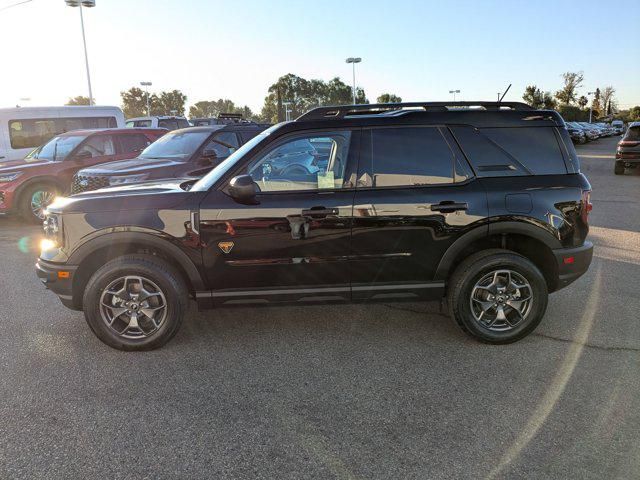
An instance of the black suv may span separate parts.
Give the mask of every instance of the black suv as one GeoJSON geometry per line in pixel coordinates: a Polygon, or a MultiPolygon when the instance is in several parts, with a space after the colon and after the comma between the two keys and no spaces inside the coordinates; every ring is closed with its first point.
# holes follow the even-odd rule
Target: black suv
{"type": "Polygon", "coordinates": [[[37,266],[38,277],[70,308],[84,310],[89,327],[108,345],[125,350],[153,349],[164,344],[178,331],[190,297],[202,308],[243,304],[361,302],[447,298],[451,315],[464,332],[488,343],[510,343],[534,331],[545,313],[548,294],[566,286],[587,271],[592,257],[592,244],[587,241],[591,186],[583,174],[562,118],[554,111],[533,110],[525,104],[501,102],[437,102],[315,108],[295,121],[279,124],[259,134],[195,184],[189,182],[121,187],[62,198],[51,206],[45,224],[46,237],[37,266]]]}
{"type": "Polygon", "coordinates": [[[267,126],[250,122],[184,128],[172,131],[150,145],[136,158],[129,160],[105,163],[78,171],[73,178],[71,189],[72,194],[114,186],[170,179],[199,179],[229,156],[242,145],[267,128],[267,126]]]}

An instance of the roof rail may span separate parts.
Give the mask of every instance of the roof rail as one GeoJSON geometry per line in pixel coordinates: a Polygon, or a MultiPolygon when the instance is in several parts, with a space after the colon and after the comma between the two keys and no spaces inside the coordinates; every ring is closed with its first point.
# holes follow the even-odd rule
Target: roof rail
{"type": "Polygon", "coordinates": [[[512,110],[525,111],[533,110],[532,107],[522,102],[471,101],[462,101],[458,102],[416,102],[394,103],[349,105],[320,107],[310,110],[296,119],[296,121],[307,120],[332,119],[337,119],[344,118],[352,114],[358,115],[369,114],[384,114],[395,111],[399,111],[408,108],[421,108],[425,111],[447,111],[465,108],[476,107],[481,107],[486,110],[497,111],[503,108],[508,108],[512,110]]]}

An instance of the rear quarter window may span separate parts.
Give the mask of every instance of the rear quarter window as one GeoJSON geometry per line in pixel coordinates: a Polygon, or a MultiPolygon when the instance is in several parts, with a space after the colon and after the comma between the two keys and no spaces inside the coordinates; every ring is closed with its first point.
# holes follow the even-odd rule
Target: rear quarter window
{"type": "Polygon", "coordinates": [[[562,151],[555,132],[555,128],[543,127],[491,128],[476,129],[472,127],[452,127],[451,130],[477,174],[481,177],[566,174],[567,169],[562,151]]]}

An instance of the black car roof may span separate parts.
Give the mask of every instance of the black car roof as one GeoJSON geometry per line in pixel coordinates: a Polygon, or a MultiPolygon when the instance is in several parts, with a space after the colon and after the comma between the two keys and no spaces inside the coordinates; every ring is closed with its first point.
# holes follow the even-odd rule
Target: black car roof
{"type": "Polygon", "coordinates": [[[421,103],[353,105],[317,108],[306,113],[292,122],[283,124],[282,131],[293,131],[308,128],[326,128],[401,125],[467,125],[479,128],[500,127],[565,127],[564,121],[558,112],[547,110],[536,110],[525,104],[516,102],[419,102],[421,103]]]}

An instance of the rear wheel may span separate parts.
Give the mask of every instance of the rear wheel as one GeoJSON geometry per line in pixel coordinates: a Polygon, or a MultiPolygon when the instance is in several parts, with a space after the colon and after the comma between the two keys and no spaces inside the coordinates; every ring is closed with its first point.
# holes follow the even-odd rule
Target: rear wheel
{"type": "Polygon", "coordinates": [[[170,265],[158,258],[144,255],[129,255],[113,259],[94,273],[87,285],[83,299],[85,318],[89,326],[101,341],[114,348],[122,350],[151,350],[163,345],[173,337],[178,330],[187,309],[188,293],[185,283],[180,274],[170,265]]]}
{"type": "Polygon", "coordinates": [[[623,175],[625,170],[624,164],[622,162],[616,161],[614,167],[614,174],[617,175],[623,175]]]}
{"type": "Polygon", "coordinates": [[[496,249],[477,253],[464,260],[457,268],[451,278],[448,287],[448,296],[449,310],[457,323],[465,333],[487,343],[502,344],[518,341],[533,331],[543,318],[548,301],[547,284],[540,270],[525,257],[510,251],[496,249]]]}
{"type": "Polygon", "coordinates": [[[44,213],[46,209],[60,193],[57,186],[50,184],[37,184],[27,188],[21,195],[19,208],[22,216],[26,221],[33,223],[41,223],[45,217],[44,213]]]}

